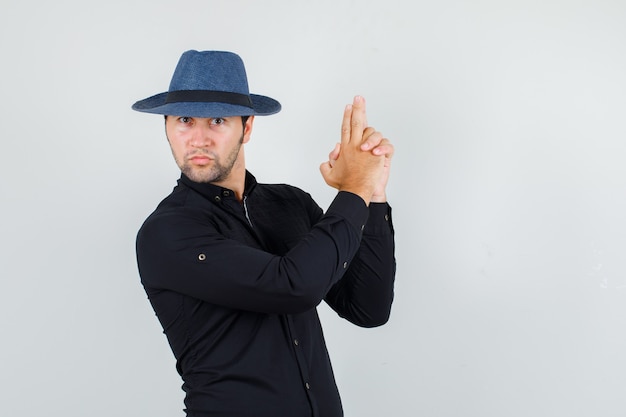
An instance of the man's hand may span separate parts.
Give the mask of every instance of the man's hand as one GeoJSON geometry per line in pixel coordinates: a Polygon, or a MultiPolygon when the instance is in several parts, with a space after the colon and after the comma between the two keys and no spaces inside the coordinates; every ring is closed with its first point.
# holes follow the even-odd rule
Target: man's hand
{"type": "Polygon", "coordinates": [[[374,143],[378,140],[371,135],[378,135],[373,128],[366,128],[367,123],[366,119],[365,102],[362,97],[356,96],[352,105],[348,105],[344,112],[342,124],[340,149],[336,158],[332,161],[321,164],[320,169],[327,184],[341,191],[347,191],[359,195],[368,205],[374,193],[379,187],[380,178],[383,174],[385,162],[385,157],[381,155],[376,155],[372,152],[362,150],[361,146],[368,143],[368,139],[374,143]]]}
{"type": "MultiPolygon", "coordinates": [[[[352,106],[347,106],[345,111],[342,126],[342,142],[336,145],[329,155],[329,161],[321,165],[320,169],[324,178],[328,184],[341,190],[330,174],[340,157],[346,147],[345,143],[352,143],[354,138],[359,143],[358,147],[360,151],[379,157],[384,157],[383,169],[378,177],[369,199],[365,198],[366,203],[371,202],[386,202],[386,193],[385,191],[389,176],[391,161],[394,152],[394,148],[391,143],[372,127],[367,127],[365,107],[365,102],[362,97],[356,96],[352,106]]],[[[346,192],[351,190],[344,189],[346,192]]]]}

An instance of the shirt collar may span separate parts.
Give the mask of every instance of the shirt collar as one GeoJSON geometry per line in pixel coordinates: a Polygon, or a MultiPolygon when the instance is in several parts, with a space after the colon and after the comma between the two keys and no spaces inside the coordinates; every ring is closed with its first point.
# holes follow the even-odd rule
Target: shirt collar
{"type": "MultiPolygon", "coordinates": [[[[227,188],[210,183],[199,183],[192,180],[183,173],[181,173],[181,176],[178,182],[183,184],[206,197],[212,200],[216,196],[231,196],[234,198],[235,195],[233,191],[227,188]]],[[[256,179],[250,172],[246,170],[244,193],[244,195],[250,195],[257,183],[256,179]]]]}

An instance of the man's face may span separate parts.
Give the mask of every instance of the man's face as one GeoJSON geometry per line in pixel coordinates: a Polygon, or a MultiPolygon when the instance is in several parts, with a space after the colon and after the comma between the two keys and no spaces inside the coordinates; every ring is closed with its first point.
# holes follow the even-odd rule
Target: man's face
{"type": "Polygon", "coordinates": [[[178,166],[185,175],[195,182],[201,182],[222,183],[228,180],[233,168],[244,163],[241,148],[242,144],[249,140],[253,117],[250,117],[243,126],[241,116],[218,118],[202,118],[179,116],[166,116],[166,134],[174,157],[178,166]]]}

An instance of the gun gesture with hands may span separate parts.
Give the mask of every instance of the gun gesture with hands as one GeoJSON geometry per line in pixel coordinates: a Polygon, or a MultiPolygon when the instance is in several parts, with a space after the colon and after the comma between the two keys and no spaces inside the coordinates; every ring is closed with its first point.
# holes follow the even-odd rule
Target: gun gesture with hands
{"type": "Polygon", "coordinates": [[[356,96],[351,105],[347,105],[344,111],[341,132],[341,140],[329,154],[329,161],[322,163],[320,169],[325,182],[332,187],[342,191],[351,192],[358,195],[369,205],[370,202],[386,202],[385,190],[389,175],[391,159],[394,151],[393,145],[377,131],[372,127],[367,126],[366,108],[364,97],[356,96]]]}

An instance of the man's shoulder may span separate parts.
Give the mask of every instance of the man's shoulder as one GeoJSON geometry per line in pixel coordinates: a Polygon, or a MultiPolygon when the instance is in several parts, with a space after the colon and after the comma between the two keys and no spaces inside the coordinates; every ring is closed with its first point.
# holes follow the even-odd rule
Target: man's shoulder
{"type": "Polygon", "coordinates": [[[167,212],[172,210],[176,211],[180,209],[188,210],[192,211],[196,209],[206,210],[211,204],[207,197],[202,195],[201,193],[181,182],[179,182],[173,189],[169,195],[162,199],[155,209],[154,213],[167,212]]]}
{"type": "Polygon", "coordinates": [[[149,223],[159,223],[163,220],[170,221],[175,218],[186,217],[190,216],[194,217],[194,214],[200,216],[204,210],[206,212],[207,207],[202,207],[206,204],[200,196],[188,187],[180,184],[174,188],[170,194],[161,200],[151,214],[145,220],[143,226],[149,223]]]}

